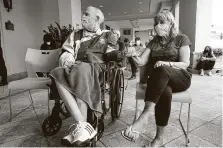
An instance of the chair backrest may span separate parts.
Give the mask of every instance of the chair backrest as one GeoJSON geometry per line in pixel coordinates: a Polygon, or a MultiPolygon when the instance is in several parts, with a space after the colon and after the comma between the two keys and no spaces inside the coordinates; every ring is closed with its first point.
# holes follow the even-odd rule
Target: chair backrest
{"type": "Polygon", "coordinates": [[[49,50],[41,50],[28,48],[27,50],[25,59],[27,72],[28,73],[28,77],[36,77],[36,72],[42,72],[46,73],[49,72],[55,68],[59,66],[59,55],[61,51],[61,49],[49,50]]]}

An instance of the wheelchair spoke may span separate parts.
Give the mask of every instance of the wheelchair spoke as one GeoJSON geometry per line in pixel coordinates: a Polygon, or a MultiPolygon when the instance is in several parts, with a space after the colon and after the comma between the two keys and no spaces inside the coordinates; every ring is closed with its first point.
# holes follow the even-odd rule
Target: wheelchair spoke
{"type": "Polygon", "coordinates": [[[48,131],[52,128],[49,126],[45,129],[48,131]]]}
{"type": "Polygon", "coordinates": [[[57,133],[60,129],[62,124],[62,119],[61,121],[60,117],[54,117],[48,116],[50,117],[47,117],[44,121],[42,125],[42,130],[44,134],[44,135],[49,136],[51,136],[57,133]]]}

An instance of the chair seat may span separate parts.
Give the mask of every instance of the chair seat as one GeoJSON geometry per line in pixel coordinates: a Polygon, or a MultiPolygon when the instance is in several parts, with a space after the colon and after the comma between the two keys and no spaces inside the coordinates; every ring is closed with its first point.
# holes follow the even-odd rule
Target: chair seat
{"type": "Polygon", "coordinates": [[[13,81],[8,84],[8,88],[11,90],[24,89],[24,90],[29,89],[48,89],[48,88],[47,84],[51,84],[51,79],[49,78],[31,78],[29,77],[24,79],[13,81]]]}
{"type": "MultiPolygon", "coordinates": [[[[172,98],[172,102],[188,103],[192,103],[192,99],[188,91],[187,90],[182,92],[173,93],[172,98]]],[[[144,100],[145,96],[146,86],[145,84],[138,84],[136,90],[136,99],[140,100],[144,100]]]]}

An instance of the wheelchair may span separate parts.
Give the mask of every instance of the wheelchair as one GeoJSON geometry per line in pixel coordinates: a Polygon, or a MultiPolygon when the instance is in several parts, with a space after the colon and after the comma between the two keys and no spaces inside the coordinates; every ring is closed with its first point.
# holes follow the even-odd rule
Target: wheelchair
{"type": "MultiPolygon", "coordinates": [[[[85,146],[83,147],[89,146],[94,147],[96,146],[96,142],[102,137],[104,130],[104,116],[109,112],[107,111],[111,110],[111,114],[112,120],[118,119],[119,118],[121,113],[124,95],[124,68],[119,66],[116,62],[110,62],[104,65],[106,66],[105,70],[103,70],[102,77],[101,92],[101,96],[102,110],[103,112],[99,117],[94,114],[90,109],[88,109],[87,118],[87,122],[88,122],[94,127],[97,132],[97,135],[89,142],[85,143],[82,145],[64,145],[67,146],[75,146],[79,147],[85,146]],[[105,96],[108,95],[109,100],[109,105],[106,105],[105,96]]],[[[47,117],[44,121],[42,125],[42,130],[45,136],[51,136],[56,134],[60,129],[62,125],[62,119],[60,118],[60,114],[64,116],[66,118],[70,117],[71,115],[65,105],[60,98],[56,88],[52,88],[56,86],[54,81],[52,81],[52,83],[49,87],[49,100],[54,100],[55,102],[52,111],[51,115],[47,117]]]]}

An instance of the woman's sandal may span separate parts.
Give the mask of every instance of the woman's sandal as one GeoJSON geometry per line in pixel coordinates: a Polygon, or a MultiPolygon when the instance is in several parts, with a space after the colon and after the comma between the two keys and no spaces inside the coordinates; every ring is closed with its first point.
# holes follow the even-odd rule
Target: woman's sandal
{"type": "MultiPolygon", "coordinates": [[[[124,138],[130,141],[136,142],[135,141],[140,137],[138,136],[139,137],[135,140],[132,139],[134,138],[131,138],[125,135],[125,131],[129,128],[126,129],[121,132],[121,133],[124,138]]],[[[129,127],[130,132],[136,134],[140,135],[141,133],[137,131],[132,131],[132,125],[130,126],[129,127]]]]}
{"type": "MultiPolygon", "coordinates": [[[[150,148],[148,147],[153,147],[151,145],[151,141],[150,143],[144,145],[143,147],[150,148]]],[[[156,147],[165,147],[164,143],[163,145],[155,146],[156,147]]]]}

